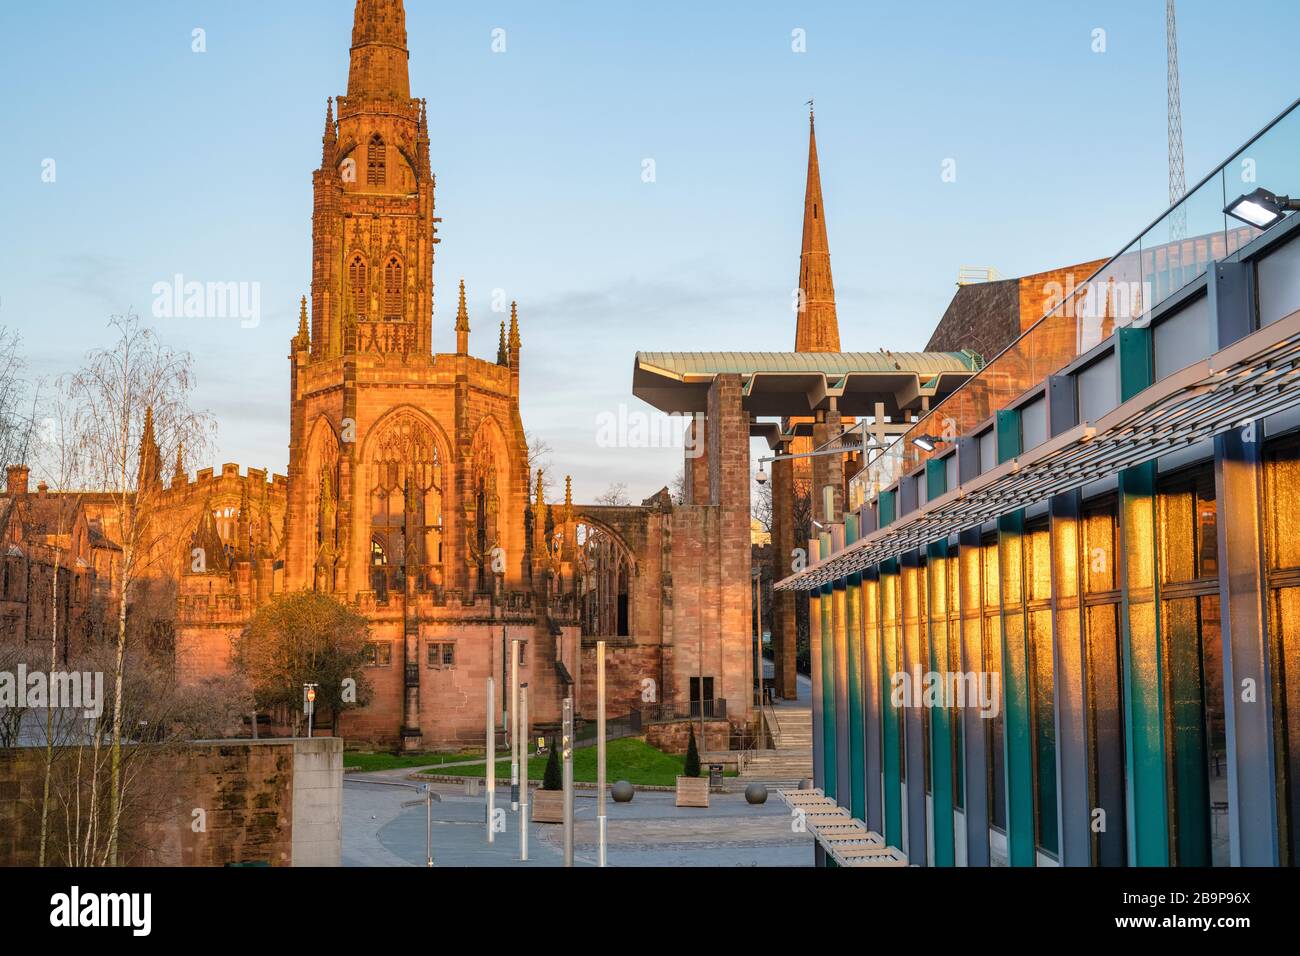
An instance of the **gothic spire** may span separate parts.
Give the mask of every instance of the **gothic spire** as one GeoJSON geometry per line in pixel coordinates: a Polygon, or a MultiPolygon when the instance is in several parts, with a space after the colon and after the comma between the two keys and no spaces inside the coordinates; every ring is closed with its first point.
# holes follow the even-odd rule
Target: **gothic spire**
{"type": "Polygon", "coordinates": [[[457,342],[457,354],[468,354],[468,339],[470,328],[466,302],[466,296],[464,279],[461,278],[459,288],[459,301],[455,327],[457,342]]]}
{"type": "Polygon", "coordinates": [[[800,257],[799,296],[795,348],[797,352],[840,352],[840,342],[828,243],[816,145],[814,117],[810,106],[810,131],[802,244],[800,257]]]}
{"type": "Polygon", "coordinates": [[[507,366],[509,363],[509,355],[506,342],[506,330],[505,323],[503,320],[500,325],[500,331],[497,364],[501,366],[507,366]]]}
{"type": "Polygon", "coordinates": [[[347,97],[366,97],[405,100],[410,99],[407,40],[403,0],[356,0],[347,97]]]}
{"type": "Polygon", "coordinates": [[[430,145],[427,106],[427,100],[421,99],[420,104],[420,117],[418,126],[416,147],[417,151],[418,172],[421,178],[427,177],[431,174],[430,145]]]}
{"type": "Polygon", "coordinates": [[[333,113],[333,97],[327,99],[327,111],[323,136],[322,170],[333,170],[335,166],[337,139],[337,129],[333,113]]]}
{"type": "Polygon", "coordinates": [[[308,322],[307,298],[305,295],[301,297],[299,322],[297,332],[293,341],[294,351],[304,351],[310,349],[310,336],[308,322]]]}
{"type": "Polygon", "coordinates": [[[173,485],[183,485],[186,481],[188,476],[183,461],[183,443],[178,443],[173,479],[173,485]]]}
{"type": "Polygon", "coordinates": [[[144,425],[140,441],[137,489],[142,492],[156,487],[161,484],[161,455],[155,436],[152,407],[147,406],[144,425]]]}
{"type": "Polygon", "coordinates": [[[511,315],[508,345],[512,356],[517,358],[521,343],[517,313],[517,303],[512,300],[511,307],[511,315]]]}

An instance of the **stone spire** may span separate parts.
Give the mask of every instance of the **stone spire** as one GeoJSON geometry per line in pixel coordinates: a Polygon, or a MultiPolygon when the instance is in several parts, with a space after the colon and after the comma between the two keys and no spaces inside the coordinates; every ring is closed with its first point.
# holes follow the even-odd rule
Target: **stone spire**
{"type": "Polygon", "coordinates": [[[334,170],[336,166],[337,128],[333,113],[333,97],[327,99],[327,112],[322,142],[322,170],[334,170]]]}
{"type": "Polygon", "coordinates": [[[140,491],[156,488],[161,484],[162,468],[160,451],[155,436],[152,408],[150,405],[146,410],[144,426],[139,447],[139,457],[137,489],[140,491]]]}
{"type": "Polygon", "coordinates": [[[420,117],[418,126],[416,147],[418,168],[418,172],[421,179],[429,178],[431,173],[430,142],[428,124],[427,100],[421,99],[420,104],[420,117]]]}
{"type": "Polygon", "coordinates": [[[810,133],[799,283],[800,298],[797,318],[795,352],[839,352],[840,344],[828,243],[816,145],[814,117],[810,107],[810,133]]]}
{"type": "Polygon", "coordinates": [[[293,341],[293,347],[295,351],[306,351],[310,349],[310,335],[308,323],[307,296],[301,297],[298,329],[293,341]]]}
{"type": "Polygon", "coordinates": [[[521,345],[517,312],[517,303],[512,300],[511,307],[511,314],[508,344],[510,355],[510,360],[513,365],[518,365],[519,353],[521,345]]]}
{"type": "Polygon", "coordinates": [[[360,97],[406,101],[410,99],[407,39],[403,0],[357,0],[354,16],[350,69],[347,94],[349,98],[360,97]]]}
{"type": "Polygon", "coordinates": [[[509,355],[506,342],[506,327],[503,320],[500,325],[499,348],[498,346],[497,364],[500,366],[508,366],[509,362],[509,355]]]}
{"type": "Polygon", "coordinates": [[[183,444],[178,443],[173,479],[173,486],[185,485],[188,476],[183,461],[183,444]]]}
{"type": "Polygon", "coordinates": [[[457,343],[457,354],[463,355],[468,354],[468,340],[470,328],[466,302],[466,296],[464,279],[461,278],[459,288],[459,301],[455,327],[457,343]]]}

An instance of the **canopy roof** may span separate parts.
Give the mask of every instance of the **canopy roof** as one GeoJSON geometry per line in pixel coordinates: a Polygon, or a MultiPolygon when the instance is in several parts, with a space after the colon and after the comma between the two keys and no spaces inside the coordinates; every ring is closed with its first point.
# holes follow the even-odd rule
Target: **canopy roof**
{"type": "Polygon", "coordinates": [[[633,394],[666,413],[692,413],[706,410],[708,388],[716,375],[733,374],[741,376],[745,407],[753,416],[799,416],[830,407],[833,398],[842,414],[855,417],[876,415],[876,403],[884,404],[883,414],[895,417],[906,411],[918,411],[956,389],[981,367],[983,361],[974,352],[881,352],[637,352],[634,368],[633,394]]]}

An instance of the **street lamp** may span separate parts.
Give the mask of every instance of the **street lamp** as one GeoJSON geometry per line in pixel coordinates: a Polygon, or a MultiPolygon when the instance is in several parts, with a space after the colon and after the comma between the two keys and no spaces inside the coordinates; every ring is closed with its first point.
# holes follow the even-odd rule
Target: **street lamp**
{"type": "Polygon", "coordinates": [[[911,439],[913,444],[927,453],[933,451],[938,443],[944,439],[925,434],[915,436],[911,439]]]}
{"type": "Polygon", "coordinates": [[[760,460],[758,470],[755,476],[755,481],[759,484],[765,484],[768,479],[768,475],[765,469],[764,470],[763,460],[760,460]]]}
{"type": "Polygon", "coordinates": [[[1300,210],[1300,200],[1274,194],[1263,188],[1258,188],[1252,192],[1239,196],[1223,209],[1226,214],[1261,230],[1266,230],[1284,217],[1285,213],[1300,210]]]}

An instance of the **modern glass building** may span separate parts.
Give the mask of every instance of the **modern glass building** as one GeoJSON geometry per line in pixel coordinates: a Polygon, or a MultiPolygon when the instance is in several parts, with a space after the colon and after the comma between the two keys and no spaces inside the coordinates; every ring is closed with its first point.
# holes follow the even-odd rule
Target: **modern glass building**
{"type": "Polygon", "coordinates": [[[1300,220],[1286,196],[1300,194],[1300,113],[1294,104],[1088,280],[1063,292],[1056,307],[961,387],[932,408],[854,478],[845,515],[826,514],[807,567],[778,584],[810,598],[816,785],[916,865],[1035,866],[1295,865],[1300,862],[1300,220]]]}

